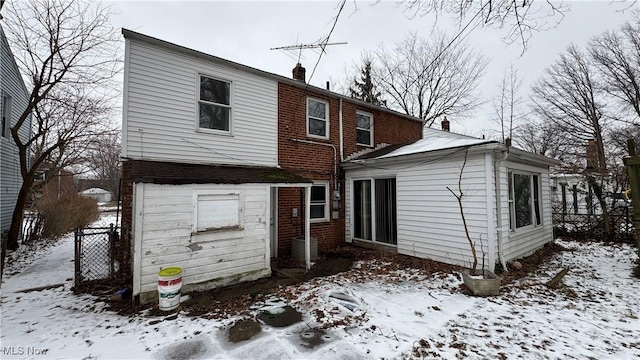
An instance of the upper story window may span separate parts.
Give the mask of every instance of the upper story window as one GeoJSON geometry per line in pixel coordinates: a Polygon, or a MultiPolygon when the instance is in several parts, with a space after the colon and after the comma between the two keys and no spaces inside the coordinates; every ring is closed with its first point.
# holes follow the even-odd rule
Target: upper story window
{"type": "Polygon", "coordinates": [[[231,124],[231,83],[227,81],[212,78],[204,75],[200,75],[199,97],[198,103],[199,107],[198,114],[198,127],[201,129],[206,129],[229,132],[231,124]]]}
{"type": "Polygon", "coordinates": [[[509,198],[509,204],[510,226],[512,230],[531,225],[541,225],[542,202],[540,198],[540,174],[528,174],[508,172],[509,198]]]}
{"type": "Polygon", "coordinates": [[[11,97],[7,95],[2,95],[2,121],[1,136],[4,138],[10,138],[11,136],[10,132],[11,122],[11,97]]]}
{"type": "Polygon", "coordinates": [[[371,114],[359,111],[356,111],[356,140],[358,145],[371,146],[373,145],[373,118],[371,114]]]}
{"type": "Polygon", "coordinates": [[[307,101],[307,135],[313,137],[328,138],[329,130],[329,111],[327,102],[320,100],[308,98],[307,101]]]}

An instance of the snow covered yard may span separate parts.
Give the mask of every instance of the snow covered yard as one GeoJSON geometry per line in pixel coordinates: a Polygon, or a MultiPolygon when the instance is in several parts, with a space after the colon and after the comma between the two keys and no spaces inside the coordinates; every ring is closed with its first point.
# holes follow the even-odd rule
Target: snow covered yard
{"type": "Polygon", "coordinates": [[[76,296],[71,293],[73,270],[73,236],[65,238],[21,273],[8,277],[2,285],[2,318],[1,328],[2,358],[145,359],[189,359],[204,358],[220,359],[323,358],[358,359],[381,358],[517,358],[634,359],[640,356],[640,280],[629,277],[636,256],[634,249],[627,245],[608,245],[584,242],[558,242],[571,250],[556,255],[530,276],[503,287],[499,297],[475,299],[460,292],[461,279],[456,274],[438,273],[430,276],[420,271],[387,271],[383,261],[359,262],[348,272],[276,290],[272,297],[255,304],[251,313],[256,316],[261,310],[291,305],[302,313],[302,322],[280,328],[262,325],[259,333],[250,340],[232,344],[228,339],[228,327],[245,317],[236,316],[224,319],[193,318],[181,313],[171,320],[144,312],[133,316],[122,316],[107,310],[104,302],[88,295],[76,296]],[[564,280],[568,288],[550,290],[543,284],[565,266],[571,269],[564,280]],[[39,291],[19,292],[24,289],[60,283],[62,286],[39,291]]]}

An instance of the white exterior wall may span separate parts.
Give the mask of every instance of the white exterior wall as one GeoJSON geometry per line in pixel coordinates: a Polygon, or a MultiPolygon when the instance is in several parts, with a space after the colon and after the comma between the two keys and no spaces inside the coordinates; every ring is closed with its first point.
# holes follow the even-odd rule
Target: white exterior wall
{"type": "Polygon", "coordinates": [[[269,220],[270,186],[262,184],[224,185],[205,184],[201,185],[161,185],[137,183],[134,190],[134,211],[135,215],[134,230],[134,295],[141,294],[141,302],[147,302],[157,297],[157,289],[158,271],[163,268],[176,266],[183,268],[183,290],[187,291],[208,289],[240,282],[253,280],[270,275],[269,220]],[[241,210],[242,230],[222,230],[193,234],[193,227],[195,206],[194,195],[195,191],[218,191],[242,194],[241,210]]]}
{"type": "MultiPolygon", "coordinates": [[[[8,139],[0,136],[0,233],[9,229],[13,212],[22,180],[20,170],[18,149],[10,135],[8,139]]],[[[0,95],[5,94],[11,96],[11,125],[15,124],[27,106],[28,100],[27,91],[8,44],[4,33],[0,26],[0,95]]],[[[29,138],[31,125],[29,120],[19,131],[21,139],[25,140],[29,138]]],[[[2,112],[2,101],[0,101],[0,115],[2,112]]]]}
{"type": "Polygon", "coordinates": [[[501,164],[501,179],[500,183],[503,196],[502,207],[504,249],[503,249],[505,261],[526,256],[532,253],[546,243],[553,240],[552,212],[550,192],[550,184],[548,168],[536,167],[507,161],[501,164]],[[537,226],[531,225],[511,231],[509,227],[508,188],[507,180],[509,170],[521,171],[536,174],[540,174],[541,185],[542,217],[542,224],[537,226]]]}
{"type": "Polygon", "coordinates": [[[193,56],[136,40],[127,39],[125,53],[125,72],[123,118],[123,156],[135,159],[212,164],[277,166],[277,82],[193,56]],[[215,134],[197,131],[199,74],[231,81],[231,135],[215,134]]]}
{"type": "MultiPolygon", "coordinates": [[[[472,261],[471,251],[465,234],[459,207],[456,199],[446,187],[458,192],[458,177],[464,156],[460,154],[453,157],[421,165],[429,160],[429,156],[413,162],[415,166],[404,162],[397,165],[398,170],[392,170],[396,165],[375,166],[390,169],[384,170],[369,168],[347,170],[346,177],[347,185],[346,194],[346,223],[352,225],[352,188],[353,180],[395,174],[397,190],[398,253],[460,265],[469,266],[472,261]]],[[[490,170],[488,183],[486,169],[493,166],[489,157],[489,164],[484,154],[474,154],[470,153],[463,174],[462,188],[464,193],[463,202],[465,216],[471,238],[475,241],[478,254],[478,263],[482,264],[481,241],[487,255],[486,266],[492,268],[495,256],[495,234],[488,235],[490,227],[489,218],[493,222],[495,218],[494,212],[487,213],[487,204],[495,208],[493,175],[490,170]],[[491,245],[488,239],[494,239],[491,245]]],[[[351,227],[347,225],[346,240],[351,242],[351,227]]]]}

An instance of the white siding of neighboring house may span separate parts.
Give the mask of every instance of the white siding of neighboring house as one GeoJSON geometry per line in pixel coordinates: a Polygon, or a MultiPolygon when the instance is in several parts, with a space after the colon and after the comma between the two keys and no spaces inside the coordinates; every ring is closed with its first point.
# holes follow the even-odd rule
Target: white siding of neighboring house
{"type": "MultiPolygon", "coordinates": [[[[0,137],[0,158],[2,159],[0,163],[0,232],[8,230],[10,226],[12,214],[20,187],[22,183],[22,179],[19,168],[19,159],[18,150],[9,134],[9,138],[0,137]]],[[[27,92],[9,46],[4,33],[0,26],[0,94],[6,94],[10,96],[12,101],[11,108],[11,121],[12,125],[16,123],[24,110],[27,106],[27,92]]],[[[30,131],[30,120],[21,129],[19,133],[21,138],[25,140],[29,137],[30,131]]],[[[2,114],[2,101],[0,101],[0,114],[2,114]]]]}
{"type": "Polygon", "coordinates": [[[135,39],[126,39],[123,129],[123,156],[138,159],[179,162],[277,166],[277,125],[278,107],[277,82],[204,59],[167,49],[135,39]],[[232,135],[223,135],[196,131],[197,120],[199,73],[231,82],[232,117],[231,121],[232,135]]]}
{"type": "Polygon", "coordinates": [[[249,281],[270,275],[269,232],[269,186],[260,184],[230,185],[205,184],[201,185],[161,185],[137,183],[134,192],[134,203],[135,221],[133,230],[135,235],[134,248],[134,295],[141,294],[141,301],[146,302],[157,298],[157,289],[158,271],[163,268],[177,266],[183,269],[183,289],[187,291],[207,289],[245,281],[249,281]],[[242,194],[241,212],[242,230],[218,231],[193,235],[194,211],[195,206],[194,195],[197,191],[212,191],[242,194]]]}
{"type": "MultiPolygon", "coordinates": [[[[458,153],[456,156],[427,163],[431,158],[427,156],[415,162],[398,164],[396,170],[383,171],[372,168],[366,168],[347,171],[346,208],[346,224],[352,224],[352,180],[381,175],[385,173],[395,173],[397,190],[398,253],[466,266],[472,262],[471,251],[465,234],[459,207],[456,199],[446,187],[458,192],[458,177],[464,156],[458,153]]],[[[492,267],[495,255],[495,250],[490,255],[488,236],[489,226],[488,219],[494,220],[491,215],[487,216],[487,196],[492,207],[495,207],[495,201],[492,171],[489,175],[491,182],[487,183],[487,168],[491,168],[491,160],[483,154],[470,154],[463,174],[462,188],[464,193],[463,201],[465,216],[471,238],[476,242],[479,265],[483,259],[480,249],[480,242],[487,253],[485,260],[487,267],[492,267]]],[[[347,240],[351,241],[351,228],[347,226],[347,240]]],[[[392,169],[396,166],[388,165],[380,167],[392,169]]]]}
{"type": "Polygon", "coordinates": [[[501,191],[504,197],[508,196],[507,172],[510,170],[518,170],[533,173],[537,173],[541,175],[542,225],[538,226],[529,226],[511,231],[509,228],[509,214],[508,201],[502,201],[503,206],[502,210],[503,216],[504,255],[505,261],[529,255],[546,243],[553,240],[552,215],[549,174],[548,168],[537,167],[506,161],[501,166],[501,191]]]}

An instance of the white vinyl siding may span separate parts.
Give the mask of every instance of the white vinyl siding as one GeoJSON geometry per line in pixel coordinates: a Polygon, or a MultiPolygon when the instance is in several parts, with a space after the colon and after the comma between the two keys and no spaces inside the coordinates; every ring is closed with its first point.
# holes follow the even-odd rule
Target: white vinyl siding
{"type": "Polygon", "coordinates": [[[269,254],[269,186],[260,184],[230,185],[205,184],[201,185],[164,185],[136,183],[134,210],[139,215],[134,225],[136,240],[134,254],[134,285],[134,293],[142,294],[141,301],[147,301],[157,294],[157,273],[162,268],[174,266],[182,267],[184,276],[183,281],[185,291],[218,287],[256,279],[270,275],[269,254]],[[194,223],[199,218],[193,214],[197,211],[194,202],[194,194],[217,196],[224,204],[214,212],[230,214],[235,205],[230,204],[231,198],[235,198],[238,212],[241,216],[242,228],[198,233],[193,233],[194,223]]]}
{"type": "Polygon", "coordinates": [[[123,125],[123,156],[135,159],[214,164],[277,166],[277,136],[278,98],[276,81],[228,67],[223,64],[149,44],[139,40],[127,39],[126,44],[123,125]],[[231,83],[231,116],[230,131],[219,131],[215,132],[199,129],[198,123],[200,74],[231,83]]]}
{"type": "MultiPolygon", "coordinates": [[[[353,224],[353,182],[362,179],[396,176],[397,200],[397,248],[400,253],[469,267],[473,258],[465,235],[458,203],[447,187],[458,193],[458,177],[463,159],[461,154],[444,158],[439,155],[427,155],[412,161],[403,161],[399,157],[397,162],[346,170],[345,223],[353,224]]],[[[486,252],[485,263],[491,270],[498,259],[497,231],[501,231],[505,261],[528,255],[552,239],[551,216],[548,168],[504,162],[500,165],[500,179],[501,229],[497,229],[497,216],[494,162],[490,153],[469,153],[462,180],[463,206],[470,237],[474,241],[478,255],[478,263],[482,265],[482,252],[486,252]],[[541,225],[526,227],[511,233],[509,227],[509,216],[507,176],[508,169],[540,174],[541,225]]],[[[347,225],[346,238],[349,242],[354,238],[352,225],[347,225]]]]}
{"type": "MultiPolygon", "coordinates": [[[[19,168],[19,156],[17,147],[12,139],[11,134],[7,132],[5,137],[0,137],[0,178],[0,233],[9,229],[12,215],[22,181],[19,168]]],[[[28,98],[27,91],[3,31],[0,26],[0,96],[10,97],[10,109],[3,109],[0,101],[0,113],[9,115],[6,126],[8,131],[11,124],[15,124],[28,104],[28,98]]],[[[31,122],[29,118],[19,131],[20,138],[26,141],[30,135],[31,122]]]]}
{"type": "MultiPolygon", "coordinates": [[[[395,174],[397,197],[397,245],[398,253],[450,263],[468,266],[472,260],[471,253],[464,231],[457,201],[447,189],[449,187],[456,192],[459,173],[463,157],[459,155],[453,158],[422,165],[428,158],[421,159],[412,166],[408,162],[398,166],[398,170],[393,170],[393,165],[381,166],[390,170],[370,169],[347,170],[347,183],[352,184],[351,179],[366,177],[383,177],[395,174]]],[[[476,243],[477,252],[480,253],[480,240],[488,253],[486,200],[487,188],[485,172],[485,158],[483,154],[477,155],[469,154],[463,177],[463,190],[465,194],[463,199],[465,215],[471,237],[476,243]]],[[[351,185],[346,185],[346,203],[351,204],[351,185]]],[[[346,223],[351,224],[351,206],[346,206],[346,223]]],[[[347,239],[352,239],[348,228],[347,239]]]]}

